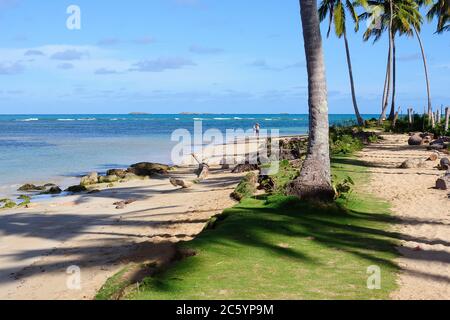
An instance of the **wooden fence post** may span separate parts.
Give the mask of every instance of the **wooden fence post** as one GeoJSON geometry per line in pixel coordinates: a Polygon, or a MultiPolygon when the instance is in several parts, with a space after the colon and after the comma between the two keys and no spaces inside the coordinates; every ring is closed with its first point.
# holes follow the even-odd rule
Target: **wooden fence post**
{"type": "Polygon", "coordinates": [[[446,133],[449,129],[449,123],[450,111],[450,107],[446,107],[445,112],[445,131],[446,133]]]}

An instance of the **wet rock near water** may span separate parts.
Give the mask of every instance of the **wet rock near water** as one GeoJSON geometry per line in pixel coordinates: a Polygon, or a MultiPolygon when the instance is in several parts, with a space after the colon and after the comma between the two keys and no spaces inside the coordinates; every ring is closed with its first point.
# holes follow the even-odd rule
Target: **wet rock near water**
{"type": "Polygon", "coordinates": [[[173,169],[173,168],[167,165],[157,163],[143,162],[141,163],[134,164],[127,169],[127,173],[132,173],[138,176],[151,176],[157,174],[166,174],[173,169]]]}
{"type": "Polygon", "coordinates": [[[97,172],[93,172],[88,175],[81,178],[80,185],[85,186],[93,185],[98,183],[98,178],[99,176],[97,172]]]}
{"type": "Polygon", "coordinates": [[[71,186],[65,190],[65,191],[73,193],[80,193],[88,191],[88,190],[85,186],[81,185],[73,185],[75,186],[71,186]]]}
{"type": "Polygon", "coordinates": [[[108,176],[116,176],[122,179],[124,179],[128,173],[127,170],[121,169],[111,169],[106,172],[107,177],[108,176]]]}

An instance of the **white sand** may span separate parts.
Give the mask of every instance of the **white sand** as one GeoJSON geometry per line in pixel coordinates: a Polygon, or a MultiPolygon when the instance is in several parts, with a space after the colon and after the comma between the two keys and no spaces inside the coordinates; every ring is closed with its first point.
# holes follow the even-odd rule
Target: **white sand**
{"type": "MultiPolygon", "coordinates": [[[[146,250],[146,257],[141,257],[135,262],[148,261],[148,254],[163,254],[168,242],[174,242],[191,239],[200,232],[209,218],[234,204],[229,195],[242,176],[219,170],[213,172],[207,180],[187,190],[178,190],[169,183],[168,177],[158,178],[121,184],[97,194],[62,197],[35,205],[28,209],[18,209],[0,212],[0,299],[91,299],[107,279],[123,267],[127,261],[134,260],[139,251],[146,250]],[[70,276],[66,272],[71,265],[79,266],[81,270],[81,290],[69,290],[66,283],[70,276]],[[137,200],[122,210],[115,209],[114,202],[129,199],[137,200]]],[[[191,169],[170,174],[173,176],[194,179],[191,169]]]]}
{"type": "Polygon", "coordinates": [[[444,173],[434,168],[439,162],[427,162],[426,168],[414,169],[398,169],[399,165],[408,158],[420,158],[427,159],[431,152],[426,150],[426,146],[412,147],[407,145],[408,136],[404,135],[385,135],[382,143],[369,146],[361,154],[362,160],[367,161],[373,174],[371,182],[367,189],[375,195],[390,202],[393,210],[399,221],[395,225],[396,231],[400,233],[403,239],[402,245],[399,249],[402,256],[398,261],[401,271],[399,278],[399,290],[392,295],[392,299],[450,299],[450,200],[447,196],[448,192],[434,189],[436,180],[444,173]]]}

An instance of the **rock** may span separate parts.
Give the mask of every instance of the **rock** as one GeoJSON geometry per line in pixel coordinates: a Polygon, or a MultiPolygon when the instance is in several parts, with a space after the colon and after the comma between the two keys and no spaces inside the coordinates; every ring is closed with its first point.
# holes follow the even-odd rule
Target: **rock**
{"type": "Polygon", "coordinates": [[[122,179],[126,177],[127,171],[123,169],[110,169],[112,170],[108,170],[106,174],[108,176],[112,176],[114,175],[122,179]]]}
{"type": "Polygon", "coordinates": [[[109,175],[107,176],[99,176],[98,179],[98,183],[112,183],[116,182],[120,180],[119,176],[115,175],[109,175]]]}
{"type": "Polygon", "coordinates": [[[431,153],[427,160],[428,161],[434,161],[438,160],[439,156],[436,152],[432,152],[434,153],[431,153]]]}
{"type": "Polygon", "coordinates": [[[136,175],[137,174],[131,173],[126,173],[125,178],[124,176],[123,181],[127,182],[128,181],[137,180],[141,180],[144,178],[136,175]]]}
{"type": "Polygon", "coordinates": [[[442,158],[440,161],[440,166],[441,170],[449,170],[450,168],[450,160],[447,158],[442,158]]]}
{"type": "Polygon", "coordinates": [[[430,144],[427,148],[427,150],[441,150],[445,148],[444,144],[430,144]]]}
{"type": "Polygon", "coordinates": [[[40,191],[44,190],[44,187],[42,186],[37,186],[33,184],[25,184],[19,188],[18,191],[26,192],[35,191],[40,191]]]}
{"type": "Polygon", "coordinates": [[[414,158],[416,159],[408,159],[403,162],[400,166],[400,168],[406,169],[417,168],[421,168],[425,166],[426,165],[424,160],[422,159],[414,158]]]}
{"type": "Polygon", "coordinates": [[[249,172],[253,171],[258,170],[260,169],[258,165],[256,164],[251,164],[247,163],[245,164],[240,164],[235,167],[232,172],[233,173],[240,173],[249,172]]]}
{"type": "Polygon", "coordinates": [[[408,141],[408,145],[412,146],[421,145],[423,144],[423,139],[420,135],[416,134],[410,137],[408,141]]]}
{"type": "Polygon", "coordinates": [[[254,172],[250,172],[245,176],[230,196],[235,200],[240,201],[245,198],[251,197],[252,196],[256,193],[258,182],[258,176],[254,172]]]}
{"type": "Polygon", "coordinates": [[[87,193],[90,194],[94,194],[99,193],[102,191],[98,189],[94,189],[92,190],[91,190],[87,193]]]}
{"type": "Polygon", "coordinates": [[[181,188],[185,189],[189,188],[193,186],[193,182],[183,180],[179,179],[178,179],[171,177],[170,179],[170,183],[175,187],[183,187],[181,188]]]}
{"type": "Polygon", "coordinates": [[[65,191],[73,193],[77,193],[86,192],[87,190],[87,188],[85,186],[81,185],[73,185],[75,186],[71,186],[65,190],[65,191]]]}
{"type": "Polygon", "coordinates": [[[169,170],[170,171],[173,168],[167,165],[157,163],[141,162],[143,163],[138,163],[133,165],[129,168],[127,170],[128,173],[133,173],[139,176],[151,176],[157,173],[158,174],[167,174],[169,170]]]}
{"type": "Polygon", "coordinates": [[[80,185],[85,186],[96,184],[98,183],[98,174],[97,172],[93,172],[88,175],[81,178],[80,185]]]}
{"type": "Polygon", "coordinates": [[[16,207],[17,204],[13,201],[9,199],[0,199],[0,209],[10,209],[16,207]]]}
{"type": "Polygon", "coordinates": [[[450,173],[449,171],[446,175],[440,178],[436,181],[436,188],[442,190],[450,190],[450,173]]]}
{"type": "Polygon", "coordinates": [[[40,194],[44,195],[45,194],[59,194],[63,191],[58,186],[49,184],[48,186],[47,184],[45,190],[40,193],[40,194]]]}

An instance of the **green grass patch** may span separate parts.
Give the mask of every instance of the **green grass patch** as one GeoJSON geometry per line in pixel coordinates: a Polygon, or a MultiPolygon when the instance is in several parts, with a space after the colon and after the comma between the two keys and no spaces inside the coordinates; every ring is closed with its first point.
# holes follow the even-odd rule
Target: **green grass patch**
{"type": "MultiPolygon", "coordinates": [[[[128,291],[126,299],[356,299],[387,299],[396,286],[395,281],[397,268],[393,261],[397,255],[394,247],[399,236],[390,230],[392,220],[388,204],[368,195],[357,192],[357,187],[368,180],[368,172],[358,161],[350,158],[336,158],[333,162],[333,173],[340,180],[350,175],[356,184],[356,190],[346,201],[339,200],[334,204],[307,203],[291,197],[276,195],[245,199],[238,205],[225,211],[226,217],[213,228],[205,230],[193,241],[181,244],[182,248],[195,250],[197,255],[177,262],[172,267],[153,276],[145,278],[137,290],[128,291]],[[381,267],[381,290],[367,289],[368,267],[374,265],[381,267]]],[[[113,286],[106,290],[115,290],[113,286]]]]}

